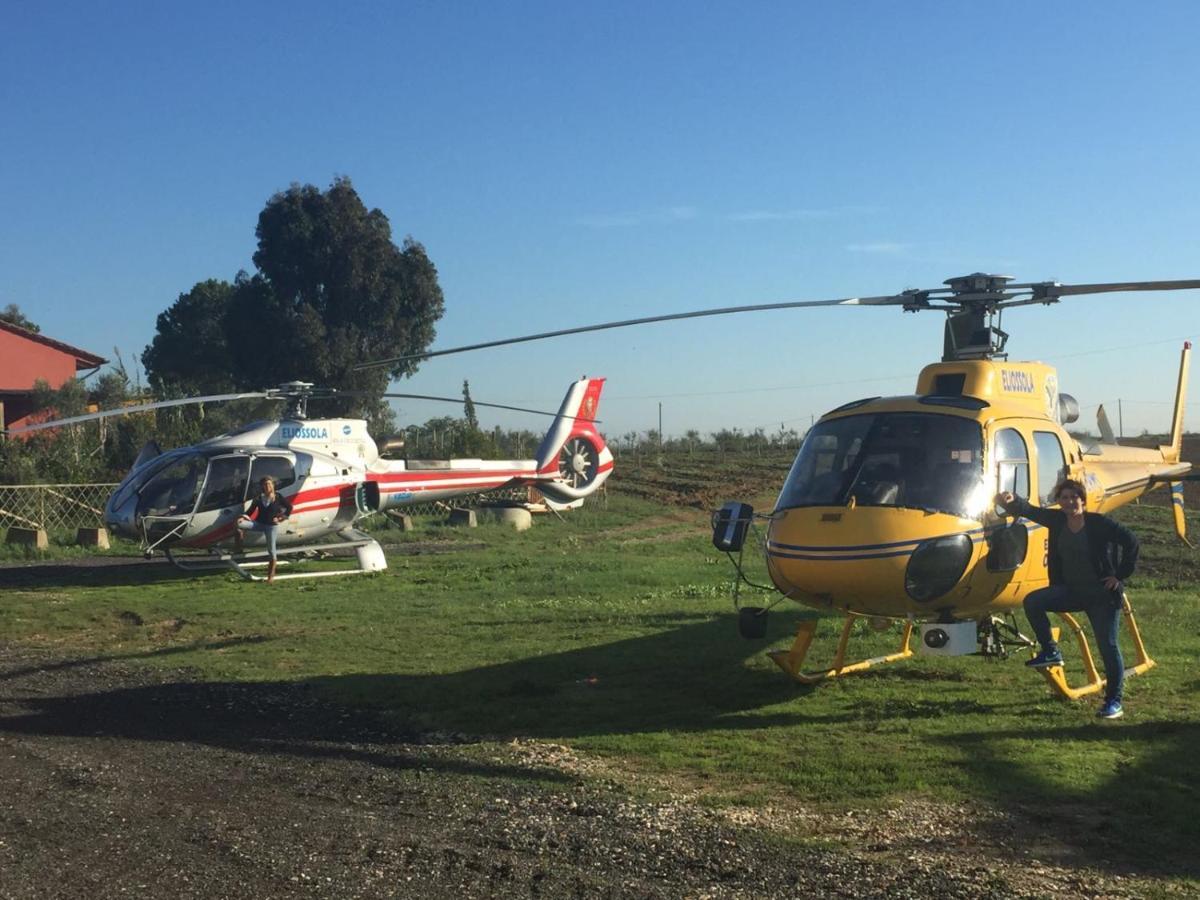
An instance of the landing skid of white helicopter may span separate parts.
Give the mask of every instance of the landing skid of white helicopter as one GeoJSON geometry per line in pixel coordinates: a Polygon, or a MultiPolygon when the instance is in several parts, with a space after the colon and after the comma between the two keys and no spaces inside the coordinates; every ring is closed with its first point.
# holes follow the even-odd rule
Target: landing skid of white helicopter
{"type": "MultiPolygon", "coordinates": [[[[382,549],[375,539],[367,539],[289,547],[280,550],[277,561],[280,567],[308,560],[328,557],[329,551],[354,549],[354,565],[333,569],[275,574],[274,580],[328,577],[339,575],[366,574],[387,569],[387,563],[382,549]]],[[[219,570],[233,571],[247,581],[266,581],[265,576],[254,574],[251,569],[267,567],[270,556],[264,551],[235,554],[221,549],[214,549],[205,554],[183,554],[167,549],[164,554],[174,566],[182,571],[194,573],[219,570]]]]}

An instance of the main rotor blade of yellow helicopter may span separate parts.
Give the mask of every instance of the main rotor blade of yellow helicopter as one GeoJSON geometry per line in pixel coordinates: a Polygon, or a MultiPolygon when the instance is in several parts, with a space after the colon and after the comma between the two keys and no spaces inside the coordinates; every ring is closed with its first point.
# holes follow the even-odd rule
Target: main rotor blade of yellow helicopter
{"type": "Polygon", "coordinates": [[[262,399],[273,395],[267,392],[249,392],[235,394],[213,395],[181,399],[160,401],[123,407],[23,426],[7,430],[6,434],[12,435],[85,422],[110,417],[176,406],[209,402],[221,402],[242,399],[262,399]]]}
{"type": "Polygon", "coordinates": [[[1035,283],[1024,285],[1009,284],[1008,289],[1031,288],[1035,290],[1035,300],[1038,295],[1055,297],[1094,294],[1112,292],[1131,292],[1200,289],[1200,280],[1170,280],[1064,285],[1053,282],[1035,283]]]}
{"type": "Polygon", "coordinates": [[[810,301],[795,301],[709,309],[624,320],[565,329],[513,338],[490,341],[441,350],[399,356],[355,365],[355,371],[390,366],[402,361],[421,359],[575,334],[667,321],[748,312],[809,307],[840,306],[868,306],[901,305],[914,302],[911,295],[900,294],[883,296],[810,301]]]}

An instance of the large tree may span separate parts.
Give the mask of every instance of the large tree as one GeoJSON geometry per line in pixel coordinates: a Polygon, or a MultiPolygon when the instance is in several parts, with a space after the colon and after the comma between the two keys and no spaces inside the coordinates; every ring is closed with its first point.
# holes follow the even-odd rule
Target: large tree
{"type": "Polygon", "coordinates": [[[196,391],[212,387],[227,373],[233,389],[257,389],[296,379],[373,396],[312,405],[312,414],[378,414],[386,408],[379,397],[390,379],[415,372],[416,362],[399,363],[388,369],[355,372],[353,366],[367,360],[421,352],[432,342],[444,305],[435,267],[420,244],[408,237],[400,247],[393,243],[390,222],[379,209],[367,210],[348,178],[341,177],[324,192],[312,185],[295,185],[269,199],[258,220],[254,275],[241,274],[231,287],[220,335],[206,333],[198,354],[211,353],[208,380],[201,377],[207,364],[183,352],[157,353],[159,341],[183,315],[184,296],[159,321],[159,334],[143,358],[152,384],[180,384],[189,380],[196,391]],[[175,365],[174,358],[186,361],[186,366],[175,365]]]}
{"type": "Polygon", "coordinates": [[[210,279],[197,284],[157,317],[156,335],[142,355],[142,362],[154,391],[160,395],[176,396],[192,393],[205,394],[224,393],[234,388],[236,380],[226,336],[226,323],[234,293],[234,286],[224,280],[210,279]]]}

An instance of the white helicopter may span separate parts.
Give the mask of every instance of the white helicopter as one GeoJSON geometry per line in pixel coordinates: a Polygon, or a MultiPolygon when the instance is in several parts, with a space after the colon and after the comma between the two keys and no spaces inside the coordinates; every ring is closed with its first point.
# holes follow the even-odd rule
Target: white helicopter
{"type": "MultiPolygon", "coordinates": [[[[584,377],[572,383],[534,459],[497,461],[474,459],[426,460],[384,458],[362,419],[309,419],[306,414],[308,399],[340,395],[304,382],[290,382],[271,390],[154,402],[29,425],[9,432],[14,435],[102,418],[186,404],[259,398],[283,400],[289,404],[282,419],[259,421],[195,445],[163,452],[151,441],[107,502],[103,520],[115,533],[140,541],[147,557],[160,550],[180,569],[232,568],[248,579],[256,579],[247,569],[266,562],[265,552],[232,553],[223,548],[234,541],[237,521],[262,477],[271,476],[280,494],[292,503],[292,513],[277,532],[281,555],[303,555],[338,548],[354,548],[357,567],[277,576],[281,578],[368,572],[386,569],[386,560],[377,542],[355,527],[360,520],[379,511],[504,488],[533,486],[551,501],[566,504],[585,499],[603,484],[613,469],[613,458],[595,424],[604,379],[584,377]],[[343,539],[340,543],[317,543],[333,534],[343,539]]],[[[265,543],[263,535],[249,532],[243,539],[251,549],[265,543]]],[[[449,401],[454,399],[411,394],[386,394],[382,396],[449,401]]],[[[475,401],[475,405],[529,412],[539,411],[475,401]]]]}

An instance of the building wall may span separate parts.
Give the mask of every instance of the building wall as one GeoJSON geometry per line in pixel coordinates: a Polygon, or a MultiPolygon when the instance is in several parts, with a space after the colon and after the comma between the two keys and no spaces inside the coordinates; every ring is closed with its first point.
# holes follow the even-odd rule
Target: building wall
{"type": "Polygon", "coordinates": [[[0,329],[0,391],[12,392],[3,397],[3,424],[5,428],[19,427],[31,423],[32,399],[28,394],[14,393],[32,391],[35,380],[42,379],[57,389],[77,374],[77,358],[73,355],[0,329]]]}
{"type": "Polygon", "coordinates": [[[76,357],[57,349],[27,339],[7,331],[0,330],[0,391],[24,391],[32,389],[37,378],[43,379],[56,389],[76,375],[76,357]]]}

